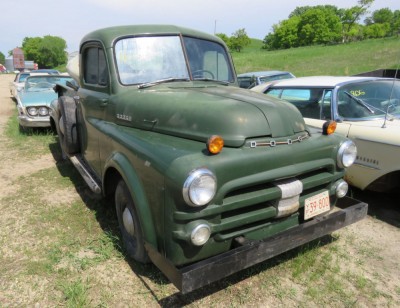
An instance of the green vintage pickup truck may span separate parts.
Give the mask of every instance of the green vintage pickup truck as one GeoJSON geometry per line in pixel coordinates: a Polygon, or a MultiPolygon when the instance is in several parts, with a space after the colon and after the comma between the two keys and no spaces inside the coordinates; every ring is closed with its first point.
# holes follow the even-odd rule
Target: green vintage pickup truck
{"type": "Polygon", "coordinates": [[[113,197],[126,253],[139,262],[153,262],[184,294],[362,219],[367,214],[367,205],[345,196],[349,185],[342,179],[346,168],[352,164],[357,153],[352,141],[332,133],[333,123],[326,123],[323,128],[313,131],[307,127],[299,111],[291,105],[239,87],[230,55],[223,41],[214,36],[193,30],[169,25],[139,25],[106,28],[87,34],[81,41],[78,57],[67,66],[75,82],[57,86],[58,98],[51,104],[51,124],[57,131],[63,153],[74,165],[94,192],[113,197]]]}

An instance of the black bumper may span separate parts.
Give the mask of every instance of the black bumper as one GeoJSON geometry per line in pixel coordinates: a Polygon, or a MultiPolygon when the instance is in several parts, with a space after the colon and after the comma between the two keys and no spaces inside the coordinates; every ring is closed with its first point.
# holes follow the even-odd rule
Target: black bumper
{"type": "Polygon", "coordinates": [[[176,287],[184,294],[221,279],[239,271],[254,265],[309,242],[324,236],[362,219],[367,215],[368,204],[346,197],[339,200],[337,205],[338,211],[332,212],[324,216],[319,217],[264,240],[254,241],[229,251],[181,268],[177,268],[163,256],[151,245],[146,244],[146,248],[151,260],[176,287]]]}

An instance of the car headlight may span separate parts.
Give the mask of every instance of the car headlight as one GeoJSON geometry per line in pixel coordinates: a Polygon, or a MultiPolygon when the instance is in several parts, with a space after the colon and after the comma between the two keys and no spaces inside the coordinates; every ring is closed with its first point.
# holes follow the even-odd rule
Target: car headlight
{"type": "Polygon", "coordinates": [[[357,154],[357,150],[356,146],[353,141],[352,141],[348,139],[349,140],[347,140],[341,144],[337,154],[337,163],[340,168],[346,168],[351,166],[354,162],[356,158],[357,154]]]}
{"type": "Polygon", "coordinates": [[[212,200],[215,195],[217,186],[216,179],[215,175],[209,170],[204,168],[200,168],[192,171],[186,180],[183,186],[183,196],[186,203],[191,206],[202,206],[208,204],[212,200]]]}
{"type": "Polygon", "coordinates": [[[39,115],[42,116],[47,116],[49,114],[48,109],[47,107],[40,107],[39,110],[39,115]]]}
{"type": "Polygon", "coordinates": [[[37,116],[38,114],[38,109],[35,107],[31,107],[27,108],[27,111],[30,116],[37,116]]]}

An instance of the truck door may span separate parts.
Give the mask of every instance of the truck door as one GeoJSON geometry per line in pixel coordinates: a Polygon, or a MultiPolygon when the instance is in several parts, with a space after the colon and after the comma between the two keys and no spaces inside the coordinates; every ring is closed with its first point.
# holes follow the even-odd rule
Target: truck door
{"type": "Polygon", "coordinates": [[[80,67],[82,71],[80,76],[81,80],[81,87],[78,92],[78,101],[77,99],[78,110],[79,132],[81,143],[82,154],[87,162],[101,179],[101,163],[100,156],[99,141],[103,136],[102,128],[104,125],[106,110],[109,98],[109,81],[107,64],[104,49],[100,43],[96,43],[90,42],[82,47],[81,54],[82,63],[80,67]]]}

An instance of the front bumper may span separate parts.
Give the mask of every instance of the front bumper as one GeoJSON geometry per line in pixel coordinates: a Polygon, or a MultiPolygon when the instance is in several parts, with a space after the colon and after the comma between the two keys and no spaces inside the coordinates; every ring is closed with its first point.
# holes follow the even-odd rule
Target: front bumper
{"type": "Polygon", "coordinates": [[[242,270],[309,242],[324,236],[362,219],[367,215],[368,204],[346,197],[337,201],[338,210],[322,216],[317,217],[309,221],[264,240],[249,242],[229,251],[184,267],[177,268],[151,245],[146,243],[146,249],[151,260],[178,289],[184,294],[209,284],[242,270]]]}
{"type": "Polygon", "coordinates": [[[28,117],[24,115],[19,115],[18,118],[19,124],[24,127],[50,127],[50,117],[48,116],[41,117],[35,118],[28,117]]]}

